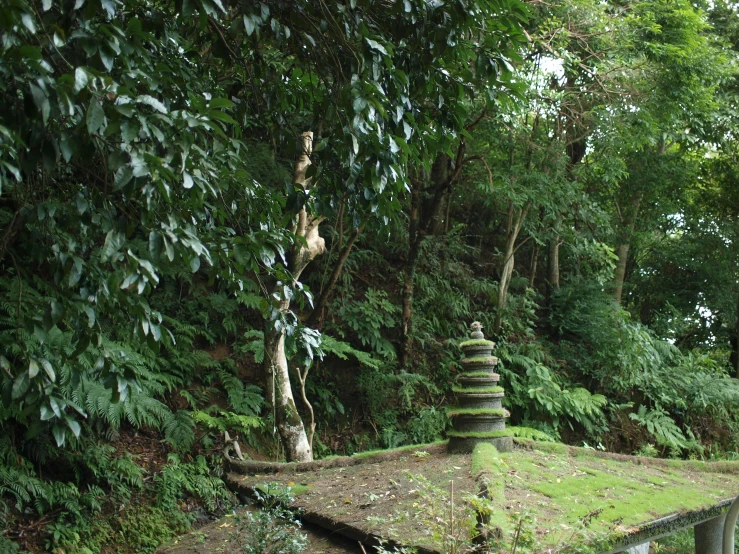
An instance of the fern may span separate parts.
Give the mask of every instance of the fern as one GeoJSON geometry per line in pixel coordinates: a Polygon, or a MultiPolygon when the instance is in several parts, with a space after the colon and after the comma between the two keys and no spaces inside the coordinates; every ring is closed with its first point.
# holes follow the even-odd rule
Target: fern
{"type": "Polygon", "coordinates": [[[175,450],[182,451],[189,449],[195,439],[194,424],[191,414],[184,410],[180,410],[174,413],[167,414],[164,420],[163,429],[165,435],[165,439],[175,450]]]}
{"type": "Polygon", "coordinates": [[[649,411],[645,405],[641,405],[636,412],[628,414],[630,418],[646,429],[648,433],[652,435],[660,445],[667,446],[677,450],[682,450],[688,446],[688,440],[683,432],[665,410],[658,406],[649,411]]]}
{"type": "Polygon", "coordinates": [[[169,454],[167,462],[155,479],[158,485],[157,498],[157,505],[166,510],[174,510],[182,497],[186,494],[193,496],[202,502],[209,511],[214,511],[219,507],[228,507],[232,504],[231,495],[222,480],[216,477],[212,477],[207,462],[203,456],[199,456],[191,463],[183,463],[176,454],[169,454]]]}

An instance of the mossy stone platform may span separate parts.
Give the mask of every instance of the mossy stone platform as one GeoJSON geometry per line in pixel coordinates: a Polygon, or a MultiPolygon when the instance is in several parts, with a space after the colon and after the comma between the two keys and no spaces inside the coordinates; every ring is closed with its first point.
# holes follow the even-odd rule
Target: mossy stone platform
{"type": "Polygon", "coordinates": [[[291,486],[296,496],[293,507],[304,509],[307,520],[368,544],[381,538],[420,548],[418,552],[441,552],[429,528],[429,490],[433,489],[443,513],[448,513],[450,481],[454,481],[455,521],[473,533],[475,520],[482,517],[465,498],[483,494],[489,498],[484,517],[499,531],[502,551],[510,551],[518,527],[536,545],[535,550],[618,552],[702,522],[716,521],[728,508],[730,500],[739,494],[739,462],[710,462],[663,460],[609,454],[558,444],[515,439],[515,447],[509,453],[500,453],[486,443],[478,444],[472,454],[447,453],[447,445],[440,443],[302,464],[282,464],[232,461],[228,482],[232,488],[247,495],[270,482],[291,486]]]}

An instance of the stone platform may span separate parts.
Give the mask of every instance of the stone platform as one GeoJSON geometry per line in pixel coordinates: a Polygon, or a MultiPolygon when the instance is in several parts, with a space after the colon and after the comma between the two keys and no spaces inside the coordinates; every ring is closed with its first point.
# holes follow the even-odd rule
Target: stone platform
{"type": "Polygon", "coordinates": [[[715,543],[717,523],[739,492],[739,462],[706,462],[650,459],[604,453],[552,443],[542,443],[515,439],[515,449],[504,454],[485,444],[478,446],[473,454],[450,454],[443,443],[298,464],[231,461],[227,481],[234,490],[246,496],[278,486],[291,487],[294,496],[293,507],[302,511],[305,520],[369,545],[381,540],[418,548],[419,552],[443,552],[448,547],[440,537],[452,535],[459,541],[481,540],[479,533],[498,537],[498,547],[510,551],[517,529],[522,529],[539,550],[555,549],[562,552],[590,545],[598,552],[638,551],[637,547],[683,528],[695,526],[699,554],[717,554],[715,543]],[[488,521],[487,530],[479,528],[479,521],[488,521]]]}

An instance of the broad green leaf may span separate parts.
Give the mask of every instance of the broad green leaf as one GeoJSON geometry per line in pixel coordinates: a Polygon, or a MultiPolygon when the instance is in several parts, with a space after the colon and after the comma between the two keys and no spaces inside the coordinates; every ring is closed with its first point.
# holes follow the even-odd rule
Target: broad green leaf
{"type": "Polygon", "coordinates": [[[11,397],[14,400],[19,398],[23,396],[27,391],[30,386],[31,381],[30,380],[27,372],[23,371],[22,373],[18,375],[14,381],[12,388],[11,397]]]}
{"type": "Polygon", "coordinates": [[[43,403],[40,407],[40,417],[42,421],[46,421],[52,419],[54,416],[54,414],[50,407],[44,404],[43,403]]]}
{"type": "Polygon", "coordinates": [[[55,382],[56,377],[55,372],[50,362],[46,359],[40,359],[40,363],[44,370],[47,376],[51,382],[55,382]]]}
{"type": "Polygon", "coordinates": [[[153,108],[157,111],[163,114],[167,114],[168,112],[166,106],[159,100],[149,95],[141,95],[136,98],[136,102],[147,105],[153,108]]]}
{"type": "Polygon", "coordinates": [[[190,260],[190,266],[192,273],[196,273],[200,267],[200,259],[198,256],[194,257],[190,260]]]}
{"type": "Polygon", "coordinates": [[[29,379],[31,379],[35,378],[38,374],[40,370],[40,367],[38,363],[35,359],[31,359],[29,363],[28,374],[29,379]]]}
{"type": "Polygon", "coordinates": [[[75,69],[74,76],[74,92],[78,93],[87,86],[89,81],[87,72],[83,67],[79,67],[75,69]]]}
{"type": "Polygon", "coordinates": [[[56,441],[58,447],[62,447],[65,443],[66,433],[65,428],[59,424],[55,424],[52,429],[53,435],[56,441]]]}
{"type": "Polygon", "coordinates": [[[75,420],[68,416],[64,418],[67,425],[72,431],[73,435],[77,438],[79,438],[81,431],[81,425],[75,420]]]}
{"type": "Polygon", "coordinates": [[[42,120],[45,126],[48,121],[50,113],[50,103],[48,97],[44,91],[39,87],[33,84],[30,84],[30,87],[34,101],[37,107],[42,115],[42,120]]]}
{"type": "Polygon", "coordinates": [[[98,132],[103,127],[105,120],[105,115],[102,107],[96,97],[93,97],[90,102],[86,116],[86,122],[88,133],[92,135],[98,132]]]}

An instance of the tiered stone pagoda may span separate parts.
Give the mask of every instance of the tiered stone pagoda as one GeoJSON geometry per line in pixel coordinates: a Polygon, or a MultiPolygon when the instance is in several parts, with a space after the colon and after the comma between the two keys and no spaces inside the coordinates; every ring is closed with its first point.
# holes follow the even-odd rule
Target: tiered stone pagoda
{"type": "Polygon", "coordinates": [[[452,430],[446,432],[449,438],[448,449],[452,452],[471,452],[477,443],[484,442],[493,444],[501,452],[512,451],[513,443],[510,433],[506,428],[505,419],[511,415],[501,406],[505,390],[499,386],[500,375],[494,372],[499,359],[491,355],[495,344],[491,341],[485,339],[479,321],[471,324],[471,339],[459,344],[465,356],[461,362],[463,370],[457,377],[457,386],[453,387],[457,405],[447,411],[452,423],[452,430]]]}

